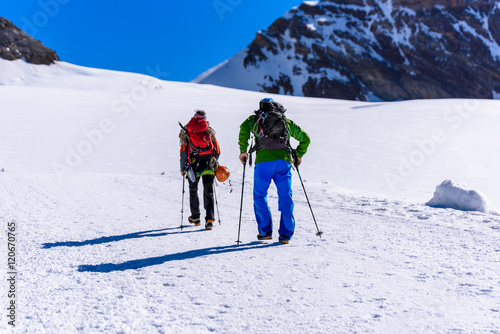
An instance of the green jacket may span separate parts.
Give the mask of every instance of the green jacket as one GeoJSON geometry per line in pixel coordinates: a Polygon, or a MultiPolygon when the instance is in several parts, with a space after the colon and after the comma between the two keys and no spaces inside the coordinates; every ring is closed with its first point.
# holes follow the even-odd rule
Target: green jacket
{"type": "MultiPolygon", "coordinates": [[[[287,119],[288,133],[289,131],[288,143],[291,136],[300,142],[296,149],[297,155],[300,159],[305,154],[310,143],[310,136],[291,120],[287,119]]],[[[251,115],[240,125],[239,142],[240,152],[246,152],[248,147],[248,141],[257,121],[258,117],[257,115],[251,115]]],[[[285,160],[290,162],[290,159],[286,150],[282,149],[275,150],[259,149],[257,152],[255,163],[266,162],[278,160],[285,160]]],[[[257,135],[254,131],[254,140],[257,141],[257,135]]]]}

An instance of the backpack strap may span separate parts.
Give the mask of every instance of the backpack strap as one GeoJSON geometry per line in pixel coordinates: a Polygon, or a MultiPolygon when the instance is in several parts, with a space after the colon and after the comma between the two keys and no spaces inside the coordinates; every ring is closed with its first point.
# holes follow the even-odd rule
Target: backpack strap
{"type": "Polygon", "coordinates": [[[258,117],[254,125],[254,126],[250,132],[251,134],[251,144],[250,148],[248,152],[249,156],[249,165],[252,166],[253,158],[253,153],[258,151],[260,148],[260,144],[258,140],[255,140],[256,136],[256,132],[257,133],[262,130],[261,126],[259,126],[259,123],[263,121],[267,115],[267,113],[265,113],[260,110],[256,110],[255,112],[254,110],[255,115],[258,117]]]}
{"type": "MultiPolygon", "coordinates": [[[[262,126],[259,124],[264,121],[267,116],[267,112],[265,113],[259,110],[260,111],[255,111],[255,112],[258,117],[250,133],[254,135],[254,137],[260,132],[261,136],[263,134],[262,130],[262,126]]],[[[260,149],[260,146],[258,140],[257,140],[254,146],[254,142],[253,140],[250,148],[249,153],[252,153],[260,149]]]]}

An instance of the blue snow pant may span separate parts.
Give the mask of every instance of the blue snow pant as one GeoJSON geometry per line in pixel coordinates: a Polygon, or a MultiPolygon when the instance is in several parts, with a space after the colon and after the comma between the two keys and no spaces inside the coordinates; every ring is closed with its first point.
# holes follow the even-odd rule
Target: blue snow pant
{"type": "Polygon", "coordinates": [[[275,160],[277,161],[263,162],[255,164],[253,197],[254,201],[254,208],[259,234],[264,235],[272,233],[273,229],[271,211],[268,204],[267,197],[268,191],[271,181],[274,181],[277,188],[278,196],[278,208],[281,213],[280,222],[279,235],[284,239],[291,239],[294,232],[295,224],[293,213],[294,204],[292,198],[292,188],[291,190],[292,178],[291,166],[286,160],[275,160]]]}

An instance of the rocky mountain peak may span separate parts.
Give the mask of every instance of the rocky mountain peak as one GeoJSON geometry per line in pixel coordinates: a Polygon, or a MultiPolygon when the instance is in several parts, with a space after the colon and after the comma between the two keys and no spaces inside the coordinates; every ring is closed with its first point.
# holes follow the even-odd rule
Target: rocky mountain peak
{"type": "Polygon", "coordinates": [[[500,2],[492,0],[325,0],[321,1],[305,1],[279,18],[267,29],[258,33],[252,43],[245,49],[216,69],[200,76],[195,82],[206,83],[272,93],[358,100],[390,100],[432,98],[500,98],[500,2]]]}
{"type": "Polygon", "coordinates": [[[39,41],[33,38],[17,27],[10,21],[4,18],[0,17],[0,58],[8,60],[24,59],[27,63],[49,65],[59,60],[59,58],[55,51],[45,46],[39,41]]]}

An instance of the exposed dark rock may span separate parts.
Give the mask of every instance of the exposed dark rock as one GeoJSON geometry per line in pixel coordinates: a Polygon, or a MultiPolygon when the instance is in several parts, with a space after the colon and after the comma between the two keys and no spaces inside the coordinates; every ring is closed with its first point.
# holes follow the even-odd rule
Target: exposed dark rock
{"type": "Polygon", "coordinates": [[[271,85],[265,85],[267,84],[262,85],[262,89],[264,92],[278,94],[283,93],[281,94],[288,95],[293,95],[293,88],[290,81],[290,77],[286,74],[280,73],[279,79],[275,80],[270,76],[266,77],[271,83],[271,85]]]}
{"type": "Polygon", "coordinates": [[[27,63],[48,65],[60,60],[56,52],[46,47],[39,41],[33,38],[14,25],[13,23],[6,19],[0,17],[0,58],[11,60],[24,59],[27,63]]]}
{"type": "MultiPolygon", "coordinates": [[[[231,67],[244,66],[246,72],[237,73],[243,83],[240,88],[309,96],[363,100],[380,98],[386,100],[433,98],[492,98],[495,91],[500,94],[500,9],[497,0],[392,0],[392,8],[388,0],[323,0],[317,4],[303,3],[272,24],[270,28],[259,33],[247,49],[243,64],[231,67]],[[251,79],[245,77],[252,68],[251,79]],[[248,83],[260,77],[260,82],[248,83]]],[[[221,73],[217,73],[218,84],[223,85],[221,73]]],[[[212,83],[209,75],[199,82],[212,83]]],[[[227,73],[228,78],[234,78],[234,73],[227,73]]],[[[228,67],[222,67],[217,71],[226,71],[228,67]]]]}

